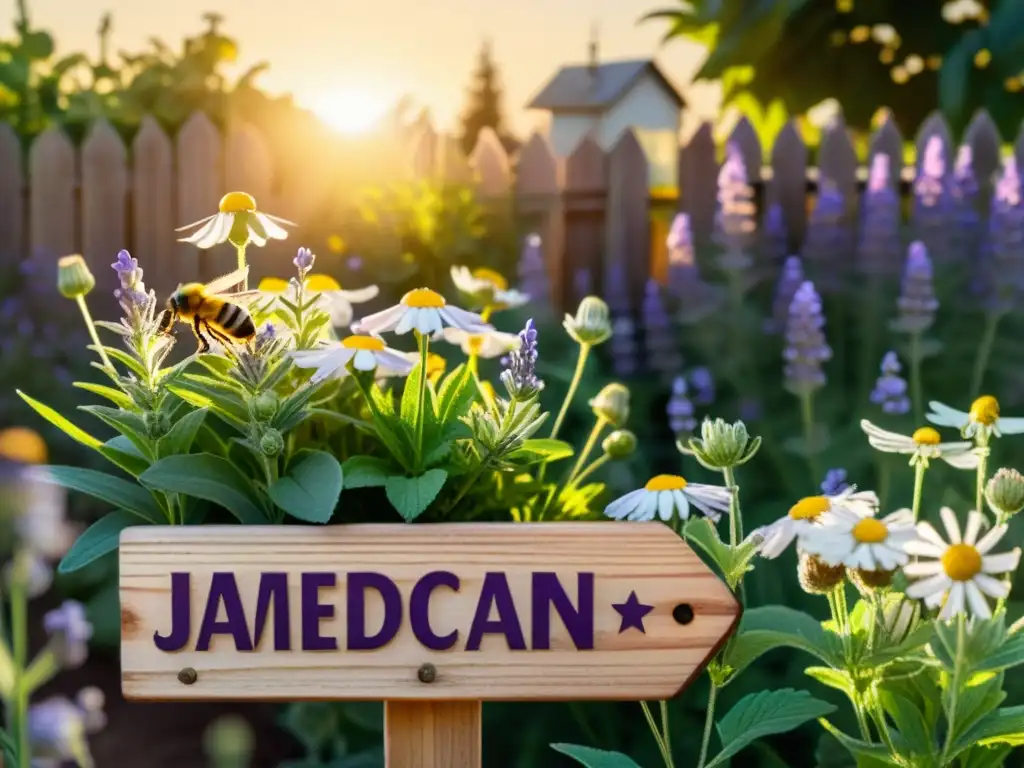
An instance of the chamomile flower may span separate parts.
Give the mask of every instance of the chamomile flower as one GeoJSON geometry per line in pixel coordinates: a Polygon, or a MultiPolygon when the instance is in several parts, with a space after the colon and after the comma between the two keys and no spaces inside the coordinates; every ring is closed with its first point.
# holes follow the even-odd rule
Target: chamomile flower
{"type": "Polygon", "coordinates": [[[255,199],[247,193],[238,191],[226,194],[220,201],[216,214],[176,229],[180,232],[197,228],[195,232],[180,240],[205,250],[221,243],[230,241],[235,247],[243,248],[251,243],[261,248],[270,239],[285,240],[288,234],[283,226],[296,226],[293,222],[258,211],[255,199]]]}
{"type": "Polygon", "coordinates": [[[349,363],[353,369],[360,371],[371,371],[375,370],[384,375],[407,375],[415,365],[404,353],[389,348],[381,338],[369,335],[351,335],[338,342],[326,344],[316,349],[292,351],[290,355],[295,365],[301,368],[316,368],[311,378],[313,385],[335,375],[342,377],[348,374],[349,363]]]}
{"type": "Polygon", "coordinates": [[[996,397],[984,395],[975,400],[971,405],[969,412],[964,413],[936,401],[929,402],[930,411],[925,417],[933,424],[960,429],[962,437],[970,439],[979,434],[986,438],[990,435],[1015,434],[1024,433],[1024,418],[1001,418],[1000,407],[996,397]]]}
{"type": "Polygon", "coordinates": [[[1008,596],[1010,585],[994,577],[1015,571],[1021,559],[1021,548],[998,554],[988,554],[1006,533],[1007,525],[995,525],[978,541],[978,537],[984,522],[984,516],[976,510],[970,512],[962,535],[956,516],[950,508],[944,506],[940,513],[949,541],[944,540],[928,522],[920,522],[917,526],[918,539],[906,544],[907,553],[928,558],[903,566],[904,575],[916,580],[905,591],[909,597],[923,600],[929,608],[941,607],[939,620],[947,620],[967,612],[981,619],[989,619],[992,613],[986,597],[1001,599],[1008,596]]]}
{"type": "Polygon", "coordinates": [[[887,431],[864,419],[859,424],[868,437],[869,444],[879,451],[889,453],[910,454],[910,465],[924,464],[926,467],[931,459],[940,458],[957,469],[975,469],[978,464],[978,457],[973,451],[973,443],[965,441],[942,442],[938,431],[930,427],[922,427],[916,430],[909,436],[887,431]]]}
{"type": "Polygon", "coordinates": [[[819,525],[809,527],[801,542],[802,548],[832,566],[842,565],[847,568],[865,571],[892,571],[908,562],[909,556],[905,550],[906,543],[917,538],[911,509],[902,509],[880,519],[873,516],[874,510],[864,506],[851,508],[835,504],[831,510],[821,515],[819,525]]]}
{"type": "Polygon", "coordinates": [[[407,292],[397,305],[364,318],[353,326],[353,332],[360,333],[379,334],[390,331],[402,335],[414,330],[423,335],[431,335],[437,339],[445,326],[454,327],[470,333],[487,333],[494,329],[478,315],[448,304],[443,296],[428,288],[420,288],[407,292]]]}
{"type": "Polygon", "coordinates": [[[787,514],[770,524],[754,531],[752,535],[760,536],[762,540],[760,553],[764,558],[775,559],[798,538],[802,539],[812,527],[822,523],[822,516],[839,509],[844,509],[863,517],[873,516],[877,510],[879,502],[876,494],[870,491],[858,492],[855,486],[851,486],[838,494],[805,497],[792,506],[787,514]]]}
{"type": "Polygon", "coordinates": [[[645,487],[631,492],[610,503],[604,511],[607,516],[617,520],[648,521],[658,518],[667,522],[677,515],[682,520],[688,519],[691,504],[713,521],[717,521],[723,512],[728,511],[732,494],[727,488],[697,483],[688,483],[683,477],[675,475],[659,475],[650,479],[645,487]]]}
{"type": "Polygon", "coordinates": [[[527,303],[530,298],[527,294],[509,288],[507,280],[498,272],[487,268],[479,268],[472,270],[464,266],[452,266],[451,277],[457,289],[473,299],[478,305],[496,310],[519,307],[527,303]]]}
{"type": "Polygon", "coordinates": [[[459,328],[449,327],[443,330],[443,338],[448,342],[454,345],[459,345],[466,355],[474,355],[481,358],[490,359],[504,355],[519,345],[519,335],[492,330],[484,333],[470,333],[459,328]]]}
{"type": "MultiPolygon", "coordinates": [[[[332,277],[322,274],[314,274],[306,277],[303,288],[308,294],[316,294],[315,305],[329,314],[333,327],[346,327],[353,321],[353,309],[352,305],[372,300],[380,292],[376,284],[361,289],[343,290],[338,282],[332,277]]],[[[272,277],[263,279],[258,286],[259,293],[283,298],[293,303],[297,300],[298,287],[295,281],[272,277]]]]}

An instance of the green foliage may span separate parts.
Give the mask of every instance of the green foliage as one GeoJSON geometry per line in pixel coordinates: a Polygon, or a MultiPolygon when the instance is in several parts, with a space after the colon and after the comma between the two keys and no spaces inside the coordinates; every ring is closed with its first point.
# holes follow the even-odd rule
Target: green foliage
{"type": "Polygon", "coordinates": [[[626,755],[618,752],[605,751],[579,745],[565,744],[552,744],[552,749],[573,758],[586,768],[639,768],[638,764],[626,755]]]}
{"type": "Polygon", "coordinates": [[[480,131],[484,128],[491,128],[500,139],[505,136],[501,102],[502,93],[498,80],[498,74],[490,44],[485,42],[481,49],[464,110],[461,118],[462,128],[460,139],[463,152],[468,158],[476,146],[480,131]]]}

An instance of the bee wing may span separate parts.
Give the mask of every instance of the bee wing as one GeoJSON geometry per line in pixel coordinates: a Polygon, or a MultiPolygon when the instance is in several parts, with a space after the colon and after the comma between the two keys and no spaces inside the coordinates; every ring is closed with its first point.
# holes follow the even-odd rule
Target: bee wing
{"type": "Polygon", "coordinates": [[[218,294],[219,298],[243,304],[249,304],[259,299],[268,297],[266,293],[254,289],[246,291],[231,293],[222,293],[218,294]]]}
{"type": "Polygon", "coordinates": [[[248,265],[223,276],[217,278],[205,285],[205,289],[208,294],[219,294],[240,284],[247,278],[249,269],[248,265]]]}

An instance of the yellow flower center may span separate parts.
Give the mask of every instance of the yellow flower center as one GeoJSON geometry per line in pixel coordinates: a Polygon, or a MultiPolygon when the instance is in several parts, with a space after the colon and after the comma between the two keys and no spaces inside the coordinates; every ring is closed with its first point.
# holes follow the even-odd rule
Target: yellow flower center
{"type": "Polygon", "coordinates": [[[827,497],[823,496],[812,496],[803,498],[791,507],[788,514],[790,518],[797,520],[813,520],[830,509],[831,503],[827,497]]]}
{"type": "Polygon", "coordinates": [[[478,334],[467,336],[467,347],[471,355],[479,355],[481,351],[485,337],[478,334]]]}
{"type": "Polygon", "coordinates": [[[0,457],[12,461],[27,464],[41,464],[47,462],[47,448],[45,442],[39,434],[30,429],[19,427],[12,427],[0,431],[0,457]]]}
{"type": "Polygon", "coordinates": [[[287,280],[275,277],[265,277],[259,282],[258,289],[260,292],[273,293],[282,293],[288,289],[289,283],[287,280]]]}
{"type": "Polygon", "coordinates": [[[256,201],[252,196],[244,192],[237,191],[230,192],[222,197],[219,204],[219,211],[222,213],[237,213],[256,210],[256,201]]]}
{"type": "Polygon", "coordinates": [[[436,374],[441,374],[446,370],[447,362],[440,354],[429,353],[427,359],[427,372],[428,376],[432,376],[436,374]]]}
{"type": "Polygon", "coordinates": [[[914,432],[912,436],[913,441],[919,445],[926,445],[931,446],[940,444],[941,439],[940,434],[934,428],[928,427],[921,427],[914,432]]]}
{"type": "Polygon", "coordinates": [[[962,543],[950,546],[942,556],[941,563],[945,572],[952,580],[961,582],[968,581],[980,572],[982,568],[982,556],[973,545],[962,543]]]}
{"type": "Polygon", "coordinates": [[[443,296],[432,290],[427,288],[419,288],[408,292],[401,298],[401,303],[410,308],[440,308],[445,306],[446,302],[443,296]]]}
{"type": "Polygon", "coordinates": [[[987,426],[993,425],[998,419],[1000,415],[999,403],[995,397],[988,395],[984,395],[975,400],[970,407],[969,418],[973,422],[987,426]]]}
{"type": "Polygon", "coordinates": [[[645,489],[649,491],[668,491],[681,490],[687,487],[687,482],[683,477],[675,475],[663,474],[652,478],[645,484],[645,489]]]}
{"type": "Polygon", "coordinates": [[[879,543],[885,541],[888,535],[888,530],[885,524],[873,518],[865,518],[857,523],[852,530],[853,535],[856,540],[861,543],[879,543]]]}
{"type": "Polygon", "coordinates": [[[381,351],[385,349],[385,345],[384,341],[375,337],[366,335],[353,335],[345,338],[341,342],[342,346],[348,349],[353,349],[363,351],[381,351]]]}
{"type": "Polygon", "coordinates": [[[312,292],[325,292],[341,290],[341,286],[333,277],[323,274],[313,274],[306,279],[305,288],[312,292]]]}
{"type": "Polygon", "coordinates": [[[504,276],[494,270],[487,268],[477,268],[472,271],[472,275],[479,280],[483,280],[492,284],[495,289],[503,291],[508,289],[508,283],[504,276]]]}

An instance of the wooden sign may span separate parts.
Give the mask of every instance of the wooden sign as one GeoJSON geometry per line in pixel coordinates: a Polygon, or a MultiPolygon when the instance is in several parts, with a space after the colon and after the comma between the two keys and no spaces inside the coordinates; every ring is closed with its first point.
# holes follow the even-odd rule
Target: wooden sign
{"type": "Polygon", "coordinates": [[[479,738],[480,700],[651,700],[671,698],[700,672],[739,621],[740,607],[731,592],[672,530],[657,523],[619,523],[611,521],[531,524],[351,525],[319,527],[136,527],[122,532],[120,546],[122,692],[128,700],[386,700],[388,765],[472,765],[442,732],[450,726],[479,738]],[[434,743],[444,746],[436,760],[392,757],[400,750],[429,754],[434,743]]]}

